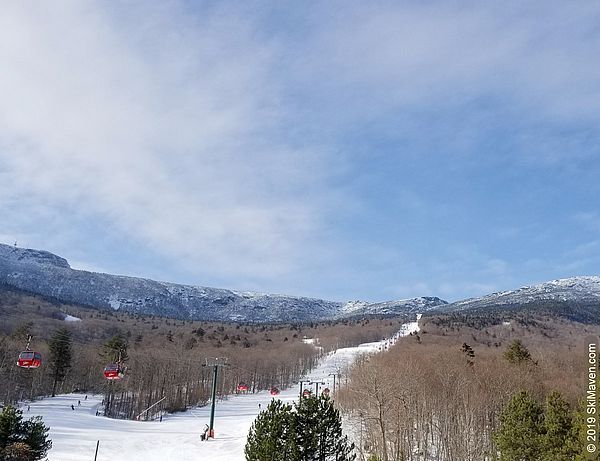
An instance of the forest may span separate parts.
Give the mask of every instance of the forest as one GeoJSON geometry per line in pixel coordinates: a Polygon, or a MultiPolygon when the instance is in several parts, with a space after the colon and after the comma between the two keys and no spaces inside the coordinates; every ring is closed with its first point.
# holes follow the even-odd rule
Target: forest
{"type": "Polygon", "coordinates": [[[397,331],[404,319],[357,319],[334,322],[292,325],[287,324],[267,325],[189,321],[89,309],[79,306],[67,306],[14,290],[0,289],[0,400],[6,404],[22,400],[75,391],[106,394],[104,412],[109,417],[132,419],[154,419],[164,412],[183,411],[192,406],[206,404],[210,396],[213,376],[212,367],[205,366],[207,359],[218,357],[227,358],[227,365],[219,375],[217,392],[220,399],[238,391],[240,382],[248,386],[244,393],[291,385],[316,364],[320,356],[336,348],[382,339],[397,331]],[[30,348],[42,354],[42,365],[37,369],[24,369],[16,366],[17,358],[31,336],[30,348]],[[103,375],[104,366],[120,360],[125,373],[122,380],[106,380],[103,375]],[[314,345],[304,339],[315,339],[314,345]]]}
{"type": "Polygon", "coordinates": [[[600,332],[598,325],[582,324],[555,317],[529,317],[521,314],[484,318],[454,315],[421,318],[421,331],[402,340],[388,352],[365,357],[356,362],[349,375],[349,383],[338,394],[337,401],[359,441],[357,448],[362,455],[374,461],[426,460],[459,460],[464,461],[492,459],[502,452],[502,460],[575,460],[584,445],[580,439],[582,423],[581,402],[585,398],[587,362],[586,357],[586,338],[597,337],[600,332]],[[559,427],[551,418],[558,414],[559,427]],[[526,421],[538,421],[528,428],[526,421]]]}

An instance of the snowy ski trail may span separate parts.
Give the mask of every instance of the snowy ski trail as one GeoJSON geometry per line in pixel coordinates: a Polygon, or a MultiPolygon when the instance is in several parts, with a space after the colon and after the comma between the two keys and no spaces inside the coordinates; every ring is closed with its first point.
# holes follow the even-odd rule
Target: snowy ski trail
{"type": "MultiPolygon", "coordinates": [[[[88,396],[86,401],[84,394],[68,394],[32,402],[28,412],[26,404],[21,407],[26,418],[36,415],[42,416],[45,424],[49,426],[53,446],[48,455],[48,461],[78,461],[94,459],[97,439],[100,441],[97,461],[111,460],[120,461],[162,461],[169,460],[244,461],[243,451],[250,426],[260,411],[266,407],[273,397],[266,391],[254,394],[243,394],[231,396],[225,400],[217,402],[215,417],[215,439],[200,441],[200,433],[209,421],[210,405],[164,416],[162,422],[154,421],[145,422],[116,420],[96,415],[96,410],[100,407],[102,396],[88,396]]],[[[305,379],[327,383],[319,389],[327,387],[333,391],[333,378],[329,375],[351,364],[359,354],[376,352],[387,344],[391,345],[400,337],[418,331],[418,322],[402,324],[400,331],[390,339],[337,350],[324,357],[319,364],[305,379]]],[[[298,399],[299,389],[298,385],[280,392],[278,398],[286,403],[298,399]]]]}

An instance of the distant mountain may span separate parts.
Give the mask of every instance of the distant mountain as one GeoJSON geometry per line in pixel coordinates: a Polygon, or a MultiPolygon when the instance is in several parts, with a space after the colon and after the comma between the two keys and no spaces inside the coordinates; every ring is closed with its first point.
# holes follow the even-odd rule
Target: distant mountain
{"type": "Polygon", "coordinates": [[[473,298],[455,302],[442,306],[434,311],[440,313],[486,313],[491,314],[505,311],[536,312],[556,315],[572,320],[590,323],[600,323],[600,276],[580,276],[576,277],[555,280],[531,286],[527,286],[514,290],[494,293],[478,298],[473,298]]]}
{"type": "Polygon", "coordinates": [[[278,322],[303,322],[329,320],[347,317],[378,315],[398,315],[424,311],[445,304],[443,300],[433,297],[411,299],[378,303],[353,302],[343,303],[310,298],[234,291],[230,290],[177,284],[132,277],[105,274],[72,269],[65,259],[45,251],[26,249],[0,244],[0,284],[56,300],[60,302],[86,306],[99,309],[112,309],[148,315],[155,315],[183,319],[271,323],[278,322]]]}
{"type": "Polygon", "coordinates": [[[342,306],[340,313],[344,316],[361,316],[377,314],[378,315],[393,315],[399,312],[413,314],[426,312],[436,308],[441,310],[449,303],[437,297],[420,297],[408,299],[375,303],[370,303],[359,301],[351,301],[342,306]]]}

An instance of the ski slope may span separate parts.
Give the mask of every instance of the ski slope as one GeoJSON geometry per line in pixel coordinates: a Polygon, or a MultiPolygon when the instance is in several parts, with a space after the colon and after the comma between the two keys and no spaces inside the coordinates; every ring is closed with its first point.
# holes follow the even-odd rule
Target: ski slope
{"type": "MultiPolygon", "coordinates": [[[[88,396],[86,401],[84,394],[68,394],[32,402],[28,412],[27,405],[21,406],[26,417],[41,415],[49,428],[53,446],[48,455],[48,461],[70,461],[93,460],[97,441],[100,440],[97,461],[111,460],[120,461],[163,461],[167,460],[244,461],[243,451],[250,426],[260,411],[266,407],[272,398],[267,391],[254,394],[236,395],[217,403],[215,419],[215,439],[200,441],[200,435],[204,427],[209,421],[210,405],[163,417],[162,422],[154,421],[146,422],[115,420],[96,415],[96,410],[100,407],[102,396],[88,396]]],[[[401,329],[394,337],[387,340],[339,349],[323,358],[320,363],[305,379],[315,382],[326,382],[319,389],[327,387],[334,389],[331,374],[342,370],[353,362],[358,355],[376,352],[394,343],[398,338],[419,330],[417,321],[402,325],[401,329]]],[[[282,391],[278,398],[286,402],[291,402],[299,397],[299,386],[282,391]]]]}

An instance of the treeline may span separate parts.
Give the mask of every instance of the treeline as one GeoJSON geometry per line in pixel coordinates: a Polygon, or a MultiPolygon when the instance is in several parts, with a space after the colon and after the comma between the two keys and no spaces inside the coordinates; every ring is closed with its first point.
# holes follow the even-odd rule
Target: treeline
{"type": "MultiPolygon", "coordinates": [[[[599,333],[597,327],[538,319],[537,328],[515,322],[492,326],[483,331],[470,328],[465,325],[450,325],[428,319],[422,326],[423,332],[403,339],[391,351],[364,358],[356,363],[351,373],[349,384],[339,392],[336,400],[348,416],[349,424],[353,425],[359,452],[381,461],[453,460],[470,461],[492,459],[500,453],[499,433],[502,425],[501,415],[513,397],[523,391],[534,400],[542,402],[550,395],[559,395],[572,419],[580,400],[585,396],[586,348],[582,339],[591,332],[599,333]]],[[[542,458],[541,453],[534,457],[511,458],[506,456],[501,459],[564,460],[576,458],[542,458]]],[[[538,417],[542,418],[542,411],[538,409],[538,417]]],[[[540,426],[539,435],[545,430],[540,426]]]]}

